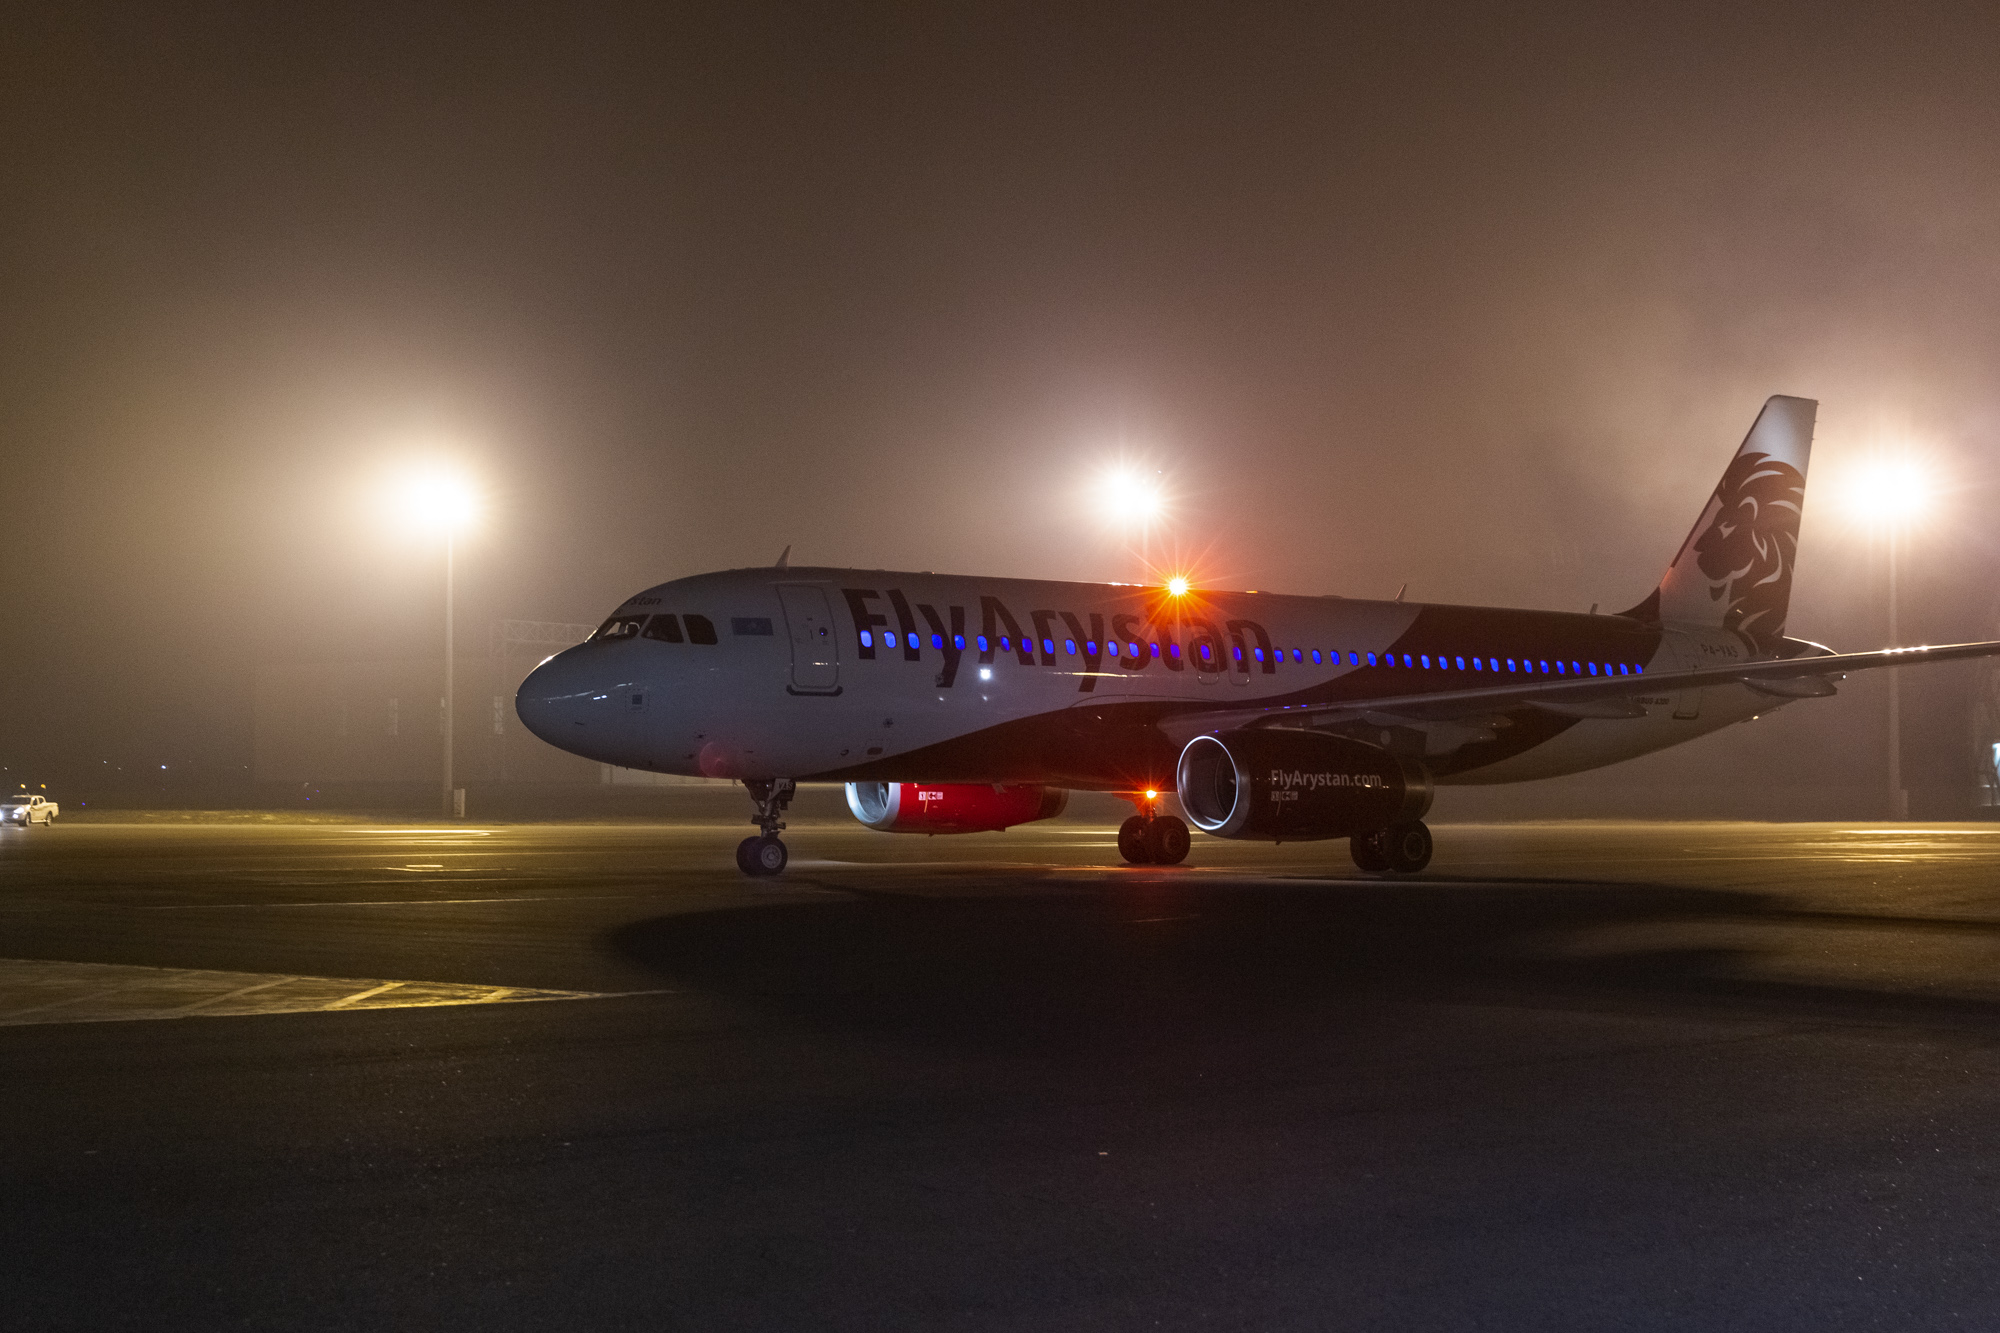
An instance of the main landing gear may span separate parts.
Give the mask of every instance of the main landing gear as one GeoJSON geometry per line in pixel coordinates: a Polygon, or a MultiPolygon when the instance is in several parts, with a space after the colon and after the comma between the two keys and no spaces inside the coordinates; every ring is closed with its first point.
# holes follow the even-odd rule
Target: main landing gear
{"type": "Polygon", "coordinates": [[[792,779],[746,780],[744,785],[755,804],[757,813],[751,822],[760,829],[760,834],[743,840],[737,848],[736,858],[739,869],[750,877],[773,877],[785,869],[789,853],[777,833],[784,828],[783,813],[796,793],[796,784],[792,779]]]}
{"type": "Polygon", "coordinates": [[[1176,816],[1159,814],[1155,806],[1148,805],[1121,825],[1117,839],[1119,850],[1124,860],[1137,865],[1174,865],[1186,860],[1191,844],[1191,835],[1187,824],[1176,816]]]}
{"type": "Polygon", "coordinates": [[[1420,821],[1409,821],[1392,825],[1369,835],[1356,835],[1350,839],[1350,851],[1355,864],[1364,871],[1410,873],[1422,870],[1432,858],[1433,840],[1427,826],[1420,821]]]}

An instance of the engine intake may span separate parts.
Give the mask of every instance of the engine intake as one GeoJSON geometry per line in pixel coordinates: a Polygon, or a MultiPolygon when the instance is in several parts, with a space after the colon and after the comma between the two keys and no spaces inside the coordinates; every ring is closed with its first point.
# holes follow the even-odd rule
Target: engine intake
{"type": "Polygon", "coordinates": [[[939,784],[864,782],[846,784],[849,807],[860,823],[881,831],[933,834],[965,833],[1002,830],[1013,825],[1051,818],[1064,812],[1069,797],[1066,789],[1032,785],[939,784]]]}
{"type": "Polygon", "coordinates": [[[1421,766],[1381,748],[1348,738],[1294,730],[1253,730],[1195,737],[1183,748],[1176,769],[1178,798],[1191,823],[1220,838],[1301,841],[1366,835],[1396,823],[1421,819],[1432,801],[1432,786],[1421,766]]]}

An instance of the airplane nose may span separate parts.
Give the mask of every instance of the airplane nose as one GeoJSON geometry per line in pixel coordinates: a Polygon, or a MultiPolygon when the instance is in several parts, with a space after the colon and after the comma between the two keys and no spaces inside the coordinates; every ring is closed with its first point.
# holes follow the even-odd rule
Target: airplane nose
{"type": "Polygon", "coordinates": [[[522,724],[538,738],[559,748],[575,751],[588,720],[589,704],[606,696],[600,671],[594,670],[588,645],[580,645],[553,656],[532,671],[517,690],[516,713],[522,724]]]}

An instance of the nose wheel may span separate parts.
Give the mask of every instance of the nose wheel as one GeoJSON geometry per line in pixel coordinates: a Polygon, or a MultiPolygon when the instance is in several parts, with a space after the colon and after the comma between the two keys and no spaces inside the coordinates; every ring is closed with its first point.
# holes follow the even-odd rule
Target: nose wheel
{"type": "Polygon", "coordinates": [[[761,830],[759,834],[745,839],[737,846],[736,864],[745,875],[756,878],[775,876],[784,870],[788,861],[788,850],[777,834],[785,827],[783,815],[796,791],[795,781],[789,779],[745,780],[744,784],[757,810],[751,822],[761,830]]]}
{"type": "Polygon", "coordinates": [[[774,834],[753,836],[743,840],[737,847],[736,858],[739,869],[750,877],[765,877],[777,875],[784,870],[788,860],[788,852],[784,842],[774,834]]]}

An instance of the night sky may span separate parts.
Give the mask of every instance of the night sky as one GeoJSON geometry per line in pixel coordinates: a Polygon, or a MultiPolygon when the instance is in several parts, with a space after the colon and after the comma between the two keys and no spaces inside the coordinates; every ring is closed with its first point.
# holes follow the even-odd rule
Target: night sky
{"type": "MultiPolygon", "coordinates": [[[[1767,394],[1822,401],[1790,631],[1851,649],[1885,642],[1883,547],[1829,503],[1838,474],[1891,447],[1921,452],[1947,492],[1907,552],[1905,639],[1943,642],[2000,634],[1992,497],[2000,404],[2000,11],[1703,6],[1441,7],[726,6],[621,10],[499,6],[14,8],[0,36],[0,520],[8,571],[0,601],[0,765],[58,779],[108,760],[225,773],[249,763],[249,685],[259,663],[435,654],[443,577],[435,547],[388,530],[375,511],[385,469],[414,456],[456,459],[489,487],[489,513],[461,559],[461,644],[480,652],[496,616],[594,622],[632,590],[694,572],[775,560],[1097,580],[1138,576],[1136,559],[1094,512],[1091,481],[1118,459],[1161,470],[1177,499],[1169,538],[1221,586],[1559,608],[1626,607],[1649,591],[1767,394]]],[[[1853,680],[1838,703],[1799,706],[1715,745],[1741,783],[1880,763],[1880,682],[1853,680]]],[[[1971,667],[1911,676],[1911,784],[1960,781],[1971,667]]]]}

